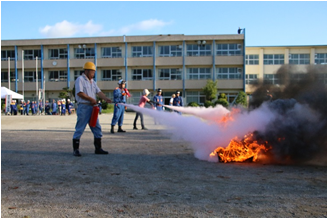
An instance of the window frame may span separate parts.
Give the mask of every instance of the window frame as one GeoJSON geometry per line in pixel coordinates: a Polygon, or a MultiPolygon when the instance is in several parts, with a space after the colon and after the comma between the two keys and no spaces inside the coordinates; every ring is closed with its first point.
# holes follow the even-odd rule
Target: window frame
{"type": "Polygon", "coordinates": [[[153,46],[132,46],[132,57],[153,57],[153,46]]]}
{"type": "Polygon", "coordinates": [[[217,67],[216,70],[216,75],[217,79],[224,80],[238,80],[242,79],[242,72],[238,72],[238,69],[242,69],[238,67],[217,67]],[[225,72],[221,72],[219,71],[223,71],[226,70],[225,72]],[[222,77],[225,76],[227,77],[222,77]]]}
{"type": "Polygon", "coordinates": [[[117,81],[121,79],[122,77],[122,71],[121,73],[120,69],[104,69],[102,70],[101,71],[101,81],[117,81]],[[108,77],[104,77],[105,73],[106,74],[110,75],[108,77]]]}
{"type": "Polygon", "coordinates": [[[188,80],[206,80],[211,79],[212,75],[212,68],[205,68],[199,67],[201,68],[187,68],[187,76],[188,80]],[[206,70],[209,70],[209,72],[206,72],[206,70]],[[205,72],[202,72],[203,71],[205,72]]]}
{"type": "Polygon", "coordinates": [[[283,65],[284,63],[284,54],[263,54],[263,64],[266,65],[283,65]]]}
{"type": "Polygon", "coordinates": [[[159,68],[158,71],[158,80],[182,80],[182,71],[178,68],[159,68]],[[168,76],[161,76],[161,74],[168,74],[168,76]],[[162,71],[168,71],[166,72],[160,72],[162,71]],[[177,72],[174,72],[175,71],[177,72]]]}
{"type": "Polygon", "coordinates": [[[162,45],[164,46],[159,46],[159,57],[182,57],[182,46],[180,45],[162,45]],[[168,50],[168,53],[165,53],[165,50],[168,50]]]}
{"type": "Polygon", "coordinates": [[[153,74],[152,69],[132,69],[131,78],[134,81],[138,81],[153,80],[153,74]],[[150,75],[152,76],[145,77],[144,75],[145,73],[150,75]],[[139,78],[141,79],[138,79],[139,78]]]}
{"type": "Polygon", "coordinates": [[[309,65],[310,63],[310,54],[308,53],[300,53],[296,54],[289,54],[290,58],[289,56],[289,64],[294,65],[309,65]],[[306,56],[308,57],[303,57],[306,56]]]}
{"type": "Polygon", "coordinates": [[[52,71],[47,72],[49,73],[49,78],[48,76],[49,81],[54,82],[60,82],[67,81],[67,71],[65,70],[56,70],[52,71]],[[51,78],[52,74],[54,74],[53,77],[52,76],[51,78]]]}
{"type": "Polygon", "coordinates": [[[68,55],[67,50],[67,48],[57,48],[55,49],[50,49],[48,50],[49,54],[49,58],[50,60],[63,59],[67,59],[68,55]],[[57,57],[53,56],[52,55],[52,51],[55,51],[53,52],[57,51],[58,55],[57,53],[57,57]],[[64,51],[61,51],[62,50],[64,51]]]}
{"type": "Polygon", "coordinates": [[[259,55],[257,54],[246,54],[245,57],[245,65],[259,65],[259,55]]]}

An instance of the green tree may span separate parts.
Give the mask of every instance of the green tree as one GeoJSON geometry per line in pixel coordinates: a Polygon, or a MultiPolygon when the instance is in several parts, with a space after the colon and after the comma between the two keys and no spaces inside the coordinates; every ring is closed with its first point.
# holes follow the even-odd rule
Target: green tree
{"type": "Polygon", "coordinates": [[[62,89],[64,90],[60,92],[58,97],[62,99],[67,99],[65,100],[70,99],[71,99],[72,94],[72,90],[67,87],[62,89]]]}
{"type": "Polygon", "coordinates": [[[213,106],[215,105],[211,102],[213,101],[206,100],[204,104],[205,107],[207,108],[211,106],[213,106]]]}
{"type": "Polygon", "coordinates": [[[225,93],[221,93],[218,100],[216,100],[214,104],[215,106],[219,104],[227,108],[228,108],[229,104],[229,101],[228,103],[226,95],[225,93]]]}
{"type": "Polygon", "coordinates": [[[247,107],[247,96],[245,92],[241,91],[238,93],[238,95],[235,102],[236,104],[241,105],[245,107],[247,107]]]}
{"type": "Polygon", "coordinates": [[[193,107],[198,107],[199,106],[198,103],[194,102],[191,102],[187,105],[193,107]]]}
{"type": "Polygon", "coordinates": [[[217,94],[217,79],[216,81],[208,80],[206,85],[207,86],[203,87],[203,91],[205,95],[206,100],[211,101],[216,98],[217,94]]]}

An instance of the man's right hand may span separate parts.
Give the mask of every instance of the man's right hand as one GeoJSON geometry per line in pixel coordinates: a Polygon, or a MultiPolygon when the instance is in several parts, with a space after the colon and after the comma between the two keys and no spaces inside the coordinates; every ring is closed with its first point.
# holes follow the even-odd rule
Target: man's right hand
{"type": "Polygon", "coordinates": [[[91,105],[97,105],[97,101],[95,99],[91,98],[90,99],[91,105]]]}

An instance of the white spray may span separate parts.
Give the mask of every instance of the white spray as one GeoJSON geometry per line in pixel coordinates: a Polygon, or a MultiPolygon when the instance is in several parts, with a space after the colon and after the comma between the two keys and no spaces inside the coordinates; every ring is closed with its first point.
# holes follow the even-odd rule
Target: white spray
{"type": "Polygon", "coordinates": [[[234,119],[225,123],[217,123],[212,121],[223,119],[222,118],[231,112],[222,106],[204,108],[206,107],[178,107],[164,106],[175,110],[193,115],[195,116],[182,115],[182,116],[177,113],[166,112],[162,112],[151,109],[143,108],[129,104],[123,104],[135,111],[154,117],[162,125],[163,125],[169,128],[164,131],[170,133],[172,140],[183,140],[191,143],[195,157],[201,160],[205,160],[215,162],[219,161],[217,157],[209,157],[210,153],[214,151],[218,146],[224,147],[228,146],[229,142],[235,137],[241,138],[245,135],[254,131],[264,130],[266,126],[275,116],[273,112],[264,104],[259,108],[248,113],[242,111],[234,115],[234,119]]]}

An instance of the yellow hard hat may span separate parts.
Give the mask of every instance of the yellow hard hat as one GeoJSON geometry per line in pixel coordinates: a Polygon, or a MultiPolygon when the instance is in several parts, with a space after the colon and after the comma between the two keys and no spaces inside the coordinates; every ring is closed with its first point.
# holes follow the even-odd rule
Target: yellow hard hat
{"type": "Polygon", "coordinates": [[[96,67],[94,63],[92,62],[86,62],[84,65],[83,69],[93,70],[96,71],[96,67]]]}

